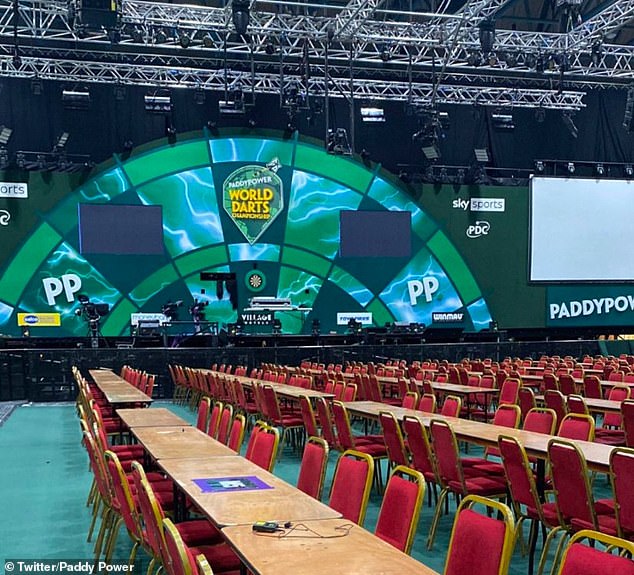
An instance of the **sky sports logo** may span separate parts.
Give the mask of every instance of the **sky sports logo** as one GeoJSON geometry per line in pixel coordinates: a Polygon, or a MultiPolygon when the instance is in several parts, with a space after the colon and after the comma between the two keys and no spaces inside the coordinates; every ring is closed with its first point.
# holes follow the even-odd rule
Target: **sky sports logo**
{"type": "Polygon", "coordinates": [[[461,209],[465,211],[469,210],[473,212],[505,212],[505,198],[471,198],[470,200],[458,198],[452,201],[452,207],[455,209],[461,209]]]}
{"type": "Polygon", "coordinates": [[[16,183],[0,182],[0,197],[13,198],[28,198],[28,184],[24,183],[16,183]]]}

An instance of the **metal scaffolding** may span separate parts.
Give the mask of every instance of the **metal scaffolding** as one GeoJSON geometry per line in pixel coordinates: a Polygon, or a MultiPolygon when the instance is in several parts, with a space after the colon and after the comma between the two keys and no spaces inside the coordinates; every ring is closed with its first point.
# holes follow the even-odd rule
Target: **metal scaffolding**
{"type": "Polygon", "coordinates": [[[497,29],[492,53],[482,52],[478,24],[495,16],[514,0],[483,0],[465,3],[456,13],[401,13],[383,9],[385,0],[354,0],[339,6],[278,1],[252,5],[247,36],[236,36],[231,21],[231,5],[215,7],[121,0],[116,29],[94,29],[79,20],[77,1],[0,0],[0,76],[171,87],[179,86],[218,90],[235,81],[256,92],[281,93],[284,80],[301,79],[312,95],[346,96],[382,100],[401,100],[413,103],[453,103],[579,110],[588,88],[623,88],[632,81],[634,70],[634,46],[608,43],[608,36],[634,19],[634,0],[617,0],[566,32],[497,29]],[[307,82],[305,71],[309,65],[311,73],[307,82]],[[188,37],[187,47],[183,47],[182,36],[188,37]]]}

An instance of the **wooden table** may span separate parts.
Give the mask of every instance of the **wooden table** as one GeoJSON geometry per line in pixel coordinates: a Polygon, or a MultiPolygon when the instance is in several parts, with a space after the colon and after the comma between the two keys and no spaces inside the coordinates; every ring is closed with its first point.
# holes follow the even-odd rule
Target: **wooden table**
{"type": "Polygon", "coordinates": [[[236,380],[241,381],[242,385],[250,389],[253,387],[254,382],[263,385],[270,385],[274,387],[278,395],[295,400],[299,400],[300,395],[305,395],[310,399],[321,398],[330,399],[334,399],[334,394],[330,393],[321,392],[317,390],[310,389],[273,382],[260,379],[251,378],[247,376],[237,376],[209,370],[204,370],[219,377],[223,377],[232,380],[236,380]]]}
{"type": "Polygon", "coordinates": [[[97,386],[103,393],[107,401],[113,405],[117,405],[137,403],[141,403],[146,405],[151,403],[152,399],[143,392],[109,370],[90,370],[89,373],[97,386]]]}
{"type": "MultiPolygon", "coordinates": [[[[590,412],[600,412],[604,413],[609,412],[621,412],[621,401],[610,400],[606,399],[592,398],[583,397],[586,404],[590,412]]],[[[537,402],[543,404],[544,402],[544,395],[536,395],[535,398],[537,402]]]]}
{"type": "MultiPolygon", "coordinates": [[[[541,461],[547,458],[547,446],[549,441],[553,436],[495,425],[476,421],[424,413],[420,411],[390,406],[385,404],[367,401],[345,403],[348,410],[354,414],[377,419],[379,411],[388,411],[394,414],[398,420],[402,420],[405,414],[418,418],[427,428],[432,419],[441,419],[450,423],[458,439],[486,447],[491,446],[496,446],[499,435],[506,435],[515,437],[525,448],[528,454],[536,457],[541,461]]],[[[601,472],[607,472],[609,468],[609,458],[612,450],[611,446],[591,442],[576,440],[567,440],[576,444],[584,455],[590,469],[601,472]]]]}
{"type": "Polygon", "coordinates": [[[341,514],[244,458],[236,455],[235,457],[213,457],[202,459],[159,459],[159,465],[178,487],[181,493],[192,500],[214,525],[220,528],[230,525],[251,525],[257,521],[276,521],[281,523],[314,519],[333,519],[341,517],[341,514]],[[193,479],[203,479],[237,477],[254,476],[272,488],[243,491],[229,491],[205,494],[193,479]]]}
{"type": "Polygon", "coordinates": [[[130,428],[143,427],[190,426],[190,424],[186,421],[166,408],[132,409],[121,408],[116,410],[116,412],[126,426],[130,428]]]}
{"type": "Polygon", "coordinates": [[[366,575],[370,574],[393,575],[439,575],[435,571],[396,549],[364,529],[344,519],[329,519],[316,521],[302,521],[278,534],[255,534],[250,525],[230,526],[222,530],[224,536],[250,571],[260,575],[277,575],[282,572],[297,575],[320,575],[325,572],[331,575],[366,575]]]}
{"type": "Polygon", "coordinates": [[[192,426],[135,427],[131,428],[131,432],[140,444],[144,447],[146,451],[153,459],[158,460],[173,458],[201,458],[238,455],[233,450],[192,426]]]}

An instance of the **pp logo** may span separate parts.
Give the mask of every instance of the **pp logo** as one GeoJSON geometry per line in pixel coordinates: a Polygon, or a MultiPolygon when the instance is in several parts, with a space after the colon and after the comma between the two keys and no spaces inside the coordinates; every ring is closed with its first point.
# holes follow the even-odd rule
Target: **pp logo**
{"type": "Polygon", "coordinates": [[[467,227],[466,233],[467,237],[472,238],[476,238],[484,235],[488,235],[490,228],[489,222],[485,221],[476,221],[475,223],[467,227]]]}
{"type": "Polygon", "coordinates": [[[11,218],[11,214],[6,210],[0,210],[0,225],[4,226],[8,226],[11,218]]]}

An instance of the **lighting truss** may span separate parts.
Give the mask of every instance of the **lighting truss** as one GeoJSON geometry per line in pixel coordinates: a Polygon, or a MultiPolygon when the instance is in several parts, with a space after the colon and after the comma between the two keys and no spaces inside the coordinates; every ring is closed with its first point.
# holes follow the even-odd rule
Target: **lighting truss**
{"type": "MultiPolygon", "coordinates": [[[[18,68],[10,56],[0,57],[0,64],[5,74],[17,77],[31,77],[35,74],[44,79],[69,81],[80,77],[82,81],[147,86],[199,88],[217,91],[224,90],[226,81],[229,90],[239,86],[246,92],[253,90],[259,93],[279,94],[283,86],[277,73],[227,71],[226,78],[224,69],[204,70],[189,68],[173,68],[169,71],[162,67],[134,64],[118,64],[114,67],[111,63],[63,60],[48,61],[34,58],[22,58],[18,68]]],[[[481,105],[579,110],[585,106],[583,99],[585,92],[537,89],[477,86],[441,85],[437,92],[436,101],[440,103],[464,104],[476,102],[481,105]]],[[[357,79],[353,81],[354,98],[400,101],[416,104],[426,104],[432,101],[433,87],[429,84],[370,79],[357,79]]],[[[350,95],[350,78],[329,76],[329,97],[346,97],[350,95]]],[[[314,75],[308,81],[308,90],[313,96],[323,95],[326,87],[324,77],[314,75]]]]}
{"type": "Polygon", "coordinates": [[[217,72],[225,53],[233,77],[251,57],[257,62],[256,85],[269,86],[277,58],[266,52],[265,47],[272,37],[280,43],[287,76],[301,76],[300,64],[307,53],[313,73],[324,77],[310,79],[318,93],[323,93],[325,77],[332,76],[333,86],[349,94],[349,80],[337,80],[337,75],[355,77],[355,91],[375,97],[424,100],[432,85],[440,83],[437,102],[503,104],[514,99],[510,105],[577,109],[583,106],[581,90],[628,85],[634,72],[634,46],[602,44],[600,60],[588,67],[591,42],[633,18],[634,0],[619,0],[568,33],[542,33],[506,30],[496,31],[495,51],[516,54],[512,66],[501,58],[474,69],[466,63],[468,54],[479,49],[478,23],[496,13],[507,0],[483,0],[468,3],[456,14],[419,14],[410,22],[375,19],[383,0],[351,0],[345,7],[325,6],[326,16],[257,11],[257,3],[252,7],[248,43],[231,37],[231,4],[223,8],[121,0],[120,28],[140,30],[140,34],[122,34],[120,43],[112,45],[108,31],[75,29],[66,1],[22,0],[17,4],[18,20],[14,18],[16,3],[12,0],[0,0],[0,75],[30,77],[37,71],[39,78],[87,82],[113,82],[161,86],[189,86],[193,77],[198,86],[216,89],[217,72]],[[566,54],[567,68],[563,76],[558,69],[537,73],[530,59],[566,54]],[[209,37],[206,48],[199,42],[184,50],[178,43],[177,31],[184,31],[192,38],[209,37]],[[383,59],[386,46],[390,46],[389,67],[383,59]],[[323,66],[327,51],[330,68],[327,75],[323,66]],[[411,74],[416,80],[411,86],[403,80],[411,74]],[[10,62],[18,45],[20,58],[10,62]],[[443,73],[439,83],[436,71],[442,66],[443,73]],[[515,94],[519,90],[529,92],[524,96],[515,94]],[[378,87],[364,87],[374,81],[378,87]]]}

